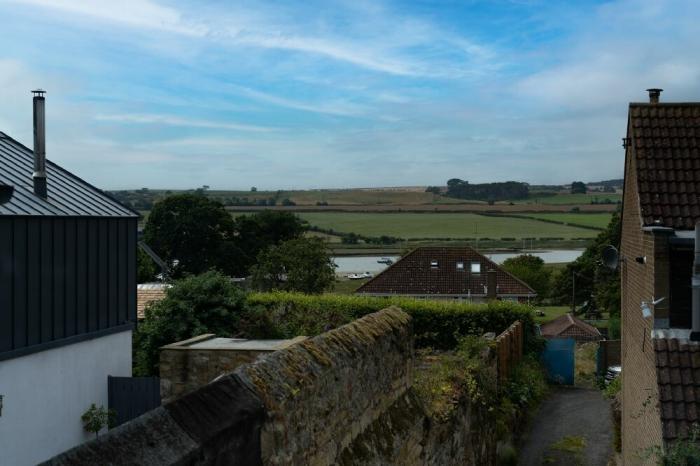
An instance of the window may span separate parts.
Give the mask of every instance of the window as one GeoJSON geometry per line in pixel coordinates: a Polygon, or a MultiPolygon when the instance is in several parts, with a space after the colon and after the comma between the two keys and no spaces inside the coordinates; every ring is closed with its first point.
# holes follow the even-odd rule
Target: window
{"type": "Polygon", "coordinates": [[[471,265],[471,272],[477,274],[481,273],[481,266],[480,262],[472,262],[471,265]]]}
{"type": "Polygon", "coordinates": [[[459,272],[460,271],[464,270],[464,262],[460,262],[462,261],[456,263],[456,268],[459,272]]]}
{"type": "Polygon", "coordinates": [[[438,261],[436,260],[431,260],[430,264],[431,268],[438,268],[438,261]]]}

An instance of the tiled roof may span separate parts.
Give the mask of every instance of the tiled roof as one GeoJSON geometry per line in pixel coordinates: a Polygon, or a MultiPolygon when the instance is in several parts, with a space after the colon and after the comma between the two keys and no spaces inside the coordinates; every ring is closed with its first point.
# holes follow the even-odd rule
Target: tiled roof
{"type": "Polygon", "coordinates": [[[569,313],[567,313],[550,322],[542,325],[540,329],[542,336],[549,337],[555,337],[560,335],[569,329],[573,326],[579,331],[586,335],[590,335],[592,337],[602,337],[600,331],[595,327],[578,318],[573,316],[569,313]]]}
{"type": "Polygon", "coordinates": [[[150,283],[146,284],[137,284],[137,318],[140,320],[145,318],[145,310],[147,305],[152,302],[161,300],[165,297],[166,291],[169,286],[170,285],[158,283],[150,283]]]}
{"type": "Polygon", "coordinates": [[[629,109],[628,138],[635,155],[637,180],[641,213],[644,225],[657,225],[681,229],[693,229],[696,222],[700,220],[700,136],[700,103],[674,103],[642,104],[632,103],[629,109]]]}
{"type": "Polygon", "coordinates": [[[700,348],[699,344],[673,338],[669,339],[654,339],[654,345],[656,356],[657,378],[659,394],[659,406],[664,440],[668,441],[686,437],[693,423],[700,422],[700,348]]]}
{"type": "Polygon", "coordinates": [[[455,248],[421,247],[408,254],[358,289],[356,293],[412,295],[459,295],[486,296],[486,291],[488,270],[496,270],[497,296],[535,296],[536,292],[523,282],[510,274],[489,259],[468,247],[455,248]],[[472,261],[480,264],[481,273],[472,273],[470,269],[472,261]],[[461,261],[464,269],[458,270],[457,265],[461,261]]]}
{"type": "Polygon", "coordinates": [[[121,217],[138,217],[138,213],[126,207],[105,193],[55,164],[47,160],[46,166],[48,195],[47,199],[36,196],[33,189],[33,151],[0,131],[0,185],[9,185],[14,187],[14,194],[8,202],[0,205],[0,215],[33,216],[74,216],[121,217]]]}

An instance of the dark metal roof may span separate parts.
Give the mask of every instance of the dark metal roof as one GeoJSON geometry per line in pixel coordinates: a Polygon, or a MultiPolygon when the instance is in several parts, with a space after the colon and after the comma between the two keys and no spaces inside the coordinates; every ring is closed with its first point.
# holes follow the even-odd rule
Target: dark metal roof
{"type": "Polygon", "coordinates": [[[138,217],[138,213],[123,205],[105,193],[55,164],[47,160],[48,198],[43,199],[35,195],[33,189],[33,151],[0,131],[0,185],[14,186],[14,193],[9,202],[0,205],[0,215],[27,216],[138,217]]]}

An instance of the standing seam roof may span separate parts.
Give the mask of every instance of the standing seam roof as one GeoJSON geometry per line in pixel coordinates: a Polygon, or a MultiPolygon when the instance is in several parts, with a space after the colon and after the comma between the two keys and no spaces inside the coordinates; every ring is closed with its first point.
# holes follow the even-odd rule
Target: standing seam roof
{"type": "Polygon", "coordinates": [[[46,168],[47,174],[48,196],[46,200],[35,195],[33,189],[33,151],[0,131],[0,184],[14,186],[14,193],[9,202],[0,205],[0,215],[19,216],[84,216],[107,217],[139,217],[138,213],[120,203],[102,191],[48,160],[46,168]]]}

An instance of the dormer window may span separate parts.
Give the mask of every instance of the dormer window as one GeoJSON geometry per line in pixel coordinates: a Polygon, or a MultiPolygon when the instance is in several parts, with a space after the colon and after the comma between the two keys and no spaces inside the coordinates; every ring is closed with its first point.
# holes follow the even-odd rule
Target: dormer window
{"type": "Polygon", "coordinates": [[[482,273],[481,272],[481,263],[479,262],[472,262],[471,265],[471,273],[478,274],[482,273]]]}
{"type": "Polygon", "coordinates": [[[430,265],[431,269],[437,269],[438,267],[438,261],[436,260],[431,260],[430,265]]]}
{"type": "Polygon", "coordinates": [[[465,267],[463,261],[462,263],[461,261],[456,263],[456,270],[461,271],[463,271],[465,267]]]}

